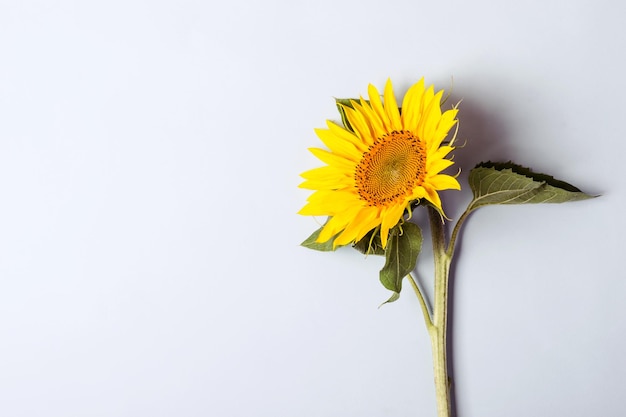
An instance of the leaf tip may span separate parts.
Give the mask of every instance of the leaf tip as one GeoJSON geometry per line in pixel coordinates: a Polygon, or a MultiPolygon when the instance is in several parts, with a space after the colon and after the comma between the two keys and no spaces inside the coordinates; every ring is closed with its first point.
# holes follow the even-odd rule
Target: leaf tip
{"type": "Polygon", "coordinates": [[[379,309],[383,306],[389,303],[391,303],[396,301],[399,299],[400,295],[399,293],[394,291],[392,295],[389,299],[382,303],[378,306],[379,309]]]}

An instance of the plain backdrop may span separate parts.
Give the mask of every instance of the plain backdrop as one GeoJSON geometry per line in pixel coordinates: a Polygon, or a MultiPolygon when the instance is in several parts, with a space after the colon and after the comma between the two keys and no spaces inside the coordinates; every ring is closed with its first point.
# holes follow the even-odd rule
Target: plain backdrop
{"type": "MultiPolygon", "coordinates": [[[[469,169],[482,160],[514,161],[569,182],[601,198],[560,205],[487,207],[472,215],[464,228],[453,272],[450,341],[456,412],[459,417],[622,416],[626,381],[626,283],[624,269],[625,60],[624,4],[618,1],[412,1],[408,0],[224,1],[212,0],[8,1],[0,1],[0,415],[13,417],[140,416],[292,417],[400,417],[436,415],[430,346],[417,300],[409,290],[394,304],[378,307],[390,295],[377,280],[384,259],[364,256],[347,247],[334,253],[313,252],[298,245],[324,220],[296,215],[310,193],[298,188],[300,172],[321,165],[306,149],[321,145],[312,130],[338,118],[333,98],[366,95],[368,82],[381,89],[390,76],[399,98],[420,77],[451,93],[450,104],[461,101],[459,138],[466,146],[454,152],[464,190],[441,193],[448,216],[457,218],[471,198],[465,182],[469,169]]],[[[427,293],[432,294],[432,251],[426,243],[416,272],[427,293]]],[[[417,211],[413,220],[424,226],[424,213],[417,211]]]]}

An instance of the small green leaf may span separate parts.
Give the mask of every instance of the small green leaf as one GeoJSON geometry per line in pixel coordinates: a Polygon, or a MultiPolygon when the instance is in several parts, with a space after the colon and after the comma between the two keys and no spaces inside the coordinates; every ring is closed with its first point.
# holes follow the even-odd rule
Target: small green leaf
{"type": "Polygon", "coordinates": [[[401,225],[397,225],[391,230],[390,235],[385,252],[386,260],[385,264],[380,273],[380,280],[384,287],[396,293],[386,302],[392,302],[398,299],[402,286],[402,280],[407,275],[415,268],[417,257],[421,251],[422,241],[421,229],[416,224],[410,223],[405,223],[401,225]]]}
{"type": "Polygon", "coordinates": [[[469,173],[469,184],[474,196],[467,210],[473,210],[484,205],[507,204],[521,204],[558,203],[588,199],[595,197],[582,192],[572,185],[544,174],[533,172],[529,169],[510,162],[504,163],[497,163],[488,162],[479,164],[469,173]]]}
{"type": "Polygon", "coordinates": [[[326,242],[319,243],[317,240],[324,226],[322,226],[310,235],[306,240],[301,243],[301,246],[311,249],[319,251],[335,251],[340,245],[333,247],[333,243],[336,236],[334,236],[326,242]]]}
{"type": "Polygon", "coordinates": [[[354,248],[360,252],[366,255],[385,255],[385,251],[382,247],[382,244],[378,227],[369,232],[360,240],[353,245],[354,248]]]}

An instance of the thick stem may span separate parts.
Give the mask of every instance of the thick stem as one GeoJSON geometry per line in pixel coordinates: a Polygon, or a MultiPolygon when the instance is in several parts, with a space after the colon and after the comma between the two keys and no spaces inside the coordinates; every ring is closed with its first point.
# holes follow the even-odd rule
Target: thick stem
{"type": "Polygon", "coordinates": [[[434,375],[438,413],[438,417],[451,417],[450,386],[447,365],[447,337],[448,299],[448,282],[451,259],[450,255],[446,250],[445,237],[443,225],[440,215],[434,209],[429,207],[429,215],[432,237],[435,266],[435,289],[433,309],[433,325],[429,330],[433,355],[434,375]]]}

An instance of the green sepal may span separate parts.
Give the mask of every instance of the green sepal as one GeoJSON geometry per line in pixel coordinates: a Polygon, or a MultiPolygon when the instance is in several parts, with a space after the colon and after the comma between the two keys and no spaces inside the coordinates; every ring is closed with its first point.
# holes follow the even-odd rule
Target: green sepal
{"type": "Polygon", "coordinates": [[[353,108],[352,101],[360,102],[360,99],[346,99],[336,98],[335,101],[343,124],[346,129],[354,133],[354,130],[349,122],[345,112],[344,106],[345,107],[353,108]]]}
{"type": "Polygon", "coordinates": [[[385,252],[386,261],[384,266],[380,272],[380,280],[384,287],[393,292],[392,296],[383,304],[392,302],[397,300],[401,291],[403,278],[409,274],[415,268],[416,262],[422,246],[422,236],[421,229],[415,224],[406,222],[398,225],[391,229],[389,238],[385,252]]]}
{"type": "Polygon", "coordinates": [[[317,242],[317,238],[318,238],[324,226],[322,226],[311,234],[306,240],[301,243],[301,246],[314,250],[327,252],[335,250],[344,245],[334,245],[334,241],[337,236],[334,236],[325,242],[317,242]]]}
{"type": "Polygon", "coordinates": [[[429,207],[433,208],[440,216],[443,222],[444,218],[445,219],[449,220],[443,211],[442,208],[435,205],[425,198],[420,200],[415,200],[411,205],[411,211],[414,211],[418,206],[429,207]]]}
{"type": "Polygon", "coordinates": [[[385,250],[383,249],[379,231],[379,228],[375,228],[366,234],[362,239],[357,242],[353,244],[353,248],[366,255],[385,255],[385,250]]]}
{"type": "Polygon", "coordinates": [[[560,203],[587,199],[596,197],[585,193],[570,184],[547,175],[533,172],[528,168],[509,162],[504,163],[482,162],[469,172],[469,185],[473,192],[474,198],[468,207],[468,211],[487,205],[510,204],[560,203]]]}

